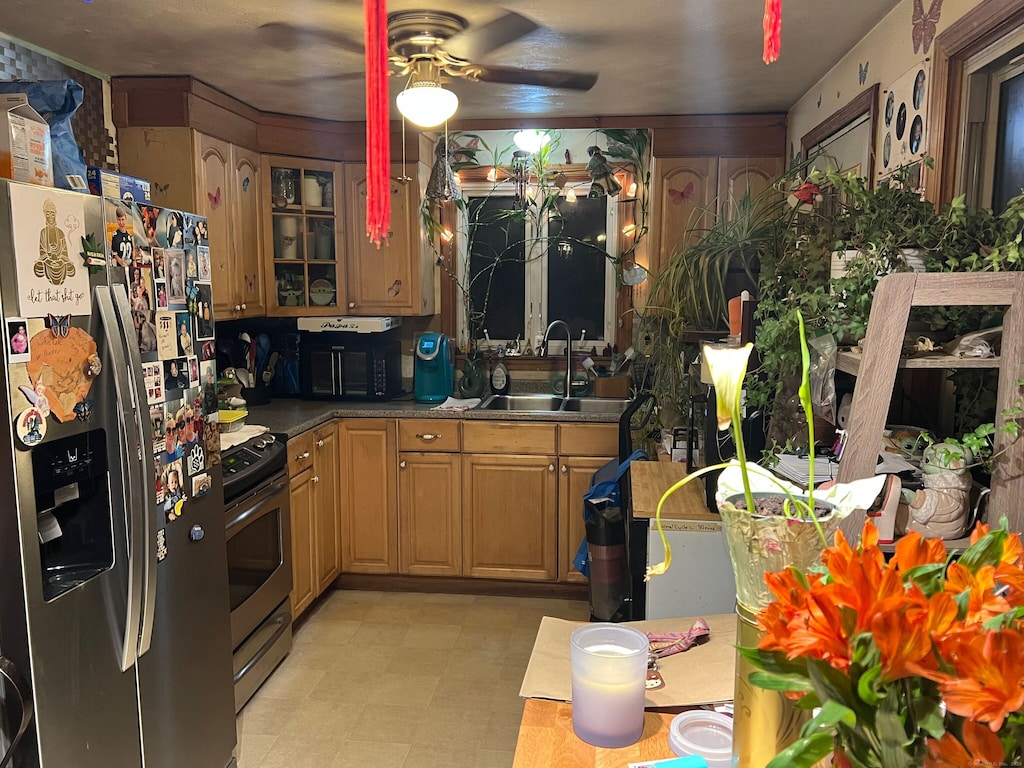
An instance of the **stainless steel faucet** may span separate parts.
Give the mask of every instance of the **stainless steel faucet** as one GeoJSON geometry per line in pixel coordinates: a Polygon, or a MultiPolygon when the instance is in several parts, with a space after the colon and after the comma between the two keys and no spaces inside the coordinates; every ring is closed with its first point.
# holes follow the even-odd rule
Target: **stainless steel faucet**
{"type": "Polygon", "coordinates": [[[547,356],[549,334],[556,326],[560,325],[565,329],[566,337],[565,362],[565,374],[563,394],[563,398],[569,398],[571,394],[572,370],[572,340],[570,327],[564,320],[554,320],[549,325],[545,331],[543,338],[542,345],[544,352],[544,356],[547,356]]]}

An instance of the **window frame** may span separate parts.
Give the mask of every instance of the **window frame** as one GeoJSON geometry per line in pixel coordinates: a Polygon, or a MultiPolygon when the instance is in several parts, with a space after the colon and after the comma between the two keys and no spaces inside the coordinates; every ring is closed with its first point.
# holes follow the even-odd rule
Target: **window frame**
{"type": "MultiPolygon", "coordinates": [[[[547,318],[548,300],[550,289],[547,266],[549,255],[548,221],[546,214],[539,234],[535,236],[537,228],[534,219],[527,217],[525,236],[528,242],[536,242],[542,255],[526,262],[525,288],[523,300],[523,314],[526,319],[521,340],[532,345],[534,340],[525,338],[529,331],[535,338],[543,334],[549,323],[558,318],[547,318]],[[531,304],[539,303],[539,324],[535,326],[530,315],[531,304]]],[[[616,320],[618,287],[614,259],[618,258],[621,248],[619,233],[620,212],[617,197],[608,197],[606,207],[606,256],[603,260],[605,280],[604,303],[604,319],[602,337],[595,339],[587,338],[582,346],[586,349],[616,344],[617,324],[616,320]]],[[[514,185],[509,181],[501,180],[496,182],[467,180],[459,184],[467,209],[470,200],[482,197],[515,197],[514,185]]],[[[455,207],[455,251],[459,281],[466,285],[469,262],[468,243],[464,235],[468,226],[468,211],[455,207]]],[[[460,310],[456,314],[456,331],[458,339],[469,339],[466,313],[460,310]]],[[[567,183],[579,197],[586,197],[592,184],[588,181],[567,183]]],[[[553,338],[548,348],[549,354],[563,354],[565,350],[565,339],[553,338]]],[[[516,340],[491,337],[492,346],[510,343],[516,340]]],[[[578,330],[573,328],[574,349],[580,349],[578,330]]],[[[487,340],[481,340],[480,344],[487,345],[487,340]]],[[[564,204],[564,197],[558,204],[564,204]]]]}

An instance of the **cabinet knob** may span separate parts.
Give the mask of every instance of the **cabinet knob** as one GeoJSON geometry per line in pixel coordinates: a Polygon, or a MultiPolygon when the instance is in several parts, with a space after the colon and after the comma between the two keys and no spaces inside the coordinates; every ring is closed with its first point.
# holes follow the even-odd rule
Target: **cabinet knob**
{"type": "Polygon", "coordinates": [[[566,473],[568,472],[567,466],[566,465],[562,465],[560,469],[561,473],[565,474],[566,473]]]}
{"type": "Polygon", "coordinates": [[[439,433],[435,434],[416,434],[415,437],[424,441],[430,442],[441,438],[443,436],[439,433]]]}
{"type": "Polygon", "coordinates": [[[320,479],[319,476],[315,475],[314,475],[312,479],[313,482],[315,483],[319,483],[320,479]]]}
{"type": "Polygon", "coordinates": [[[316,444],[318,448],[319,447],[323,447],[324,445],[324,441],[323,439],[319,439],[316,444]]]}
{"type": "Polygon", "coordinates": [[[247,304],[243,303],[241,305],[241,310],[246,310],[246,305],[247,304]]]}
{"type": "Polygon", "coordinates": [[[241,311],[242,307],[240,304],[236,304],[235,306],[235,310],[237,311],[241,311]]]}
{"type": "Polygon", "coordinates": [[[348,305],[349,308],[355,308],[355,302],[349,302],[348,305]]]}
{"type": "Polygon", "coordinates": [[[548,471],[550,472],[554,472],[555,470],[555,468],[553,464],[549,464],[548,471]]]}
{"type": "Polygon", "coordinates": [[[303,460],[308,459],[310,455],[310,451],[306,451],[296,456],[295,459],[299,461],[303,460]]]}
{"type": "Polygon", "coordinates": [[[399,467],[403,469],[406,468],[406,461],[402,460],[404,461],[400,461],[399,467]]]}

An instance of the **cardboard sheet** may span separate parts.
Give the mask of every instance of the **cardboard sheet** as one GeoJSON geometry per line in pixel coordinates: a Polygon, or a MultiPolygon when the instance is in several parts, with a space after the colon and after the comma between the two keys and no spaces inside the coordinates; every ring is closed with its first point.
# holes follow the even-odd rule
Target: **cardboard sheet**
{"type": "MultiPolygon", "coordinates": [[[[659,660],[659,668],[666,685],[660,689],[646,692],[645,707],[669,707],[703,704],[733,700],[735,665],[736,615],[732,613],[700,617],[706,619],[711,631],[709,641],[684,652],[659,660]]],[[[520,691],[520,697],[571,701],[570,635],[575,628],[584,624],[550,617],[543,617],[520,691]]],[[[695,618],[674,618],[648,621],[628,622],[627,625],[644,632],[687,631],[695,618]]]]}

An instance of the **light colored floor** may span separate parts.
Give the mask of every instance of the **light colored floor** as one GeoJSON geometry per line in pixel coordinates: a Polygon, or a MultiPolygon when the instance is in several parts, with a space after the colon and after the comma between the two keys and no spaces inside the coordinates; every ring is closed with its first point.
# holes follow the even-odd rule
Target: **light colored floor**
{"type": "Polygon", "coordinates": [[[541,618],[547,615],[584,622],[590,615],[586,601],[436,594],[366,592],[337,590],[323,596],[295,633],[294,649],[237,717],[239,768],[508,768],[512,763],[523,705],[518,693],[541,618]]]}

